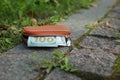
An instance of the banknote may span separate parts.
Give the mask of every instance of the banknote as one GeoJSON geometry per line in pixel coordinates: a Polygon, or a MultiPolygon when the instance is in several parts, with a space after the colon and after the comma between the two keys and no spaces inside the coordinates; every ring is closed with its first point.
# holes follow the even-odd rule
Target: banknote
{"type": "Polygon", "coordinates": [[[60,46],[66,46],[67,45],[66,42],[66,37],[62,36],[56,36],[56,41],[59,47],[60,46]]]}
{"type": "Polygon", "coordinates": [[[28,47],[58,47],[58,46],[57,42],[56,37],[35,37],[29,36],[28,41],[28,47]]]}
{"type": "Polygon", "coordinates": [[[52,47],[65,46],[70,46],[70,41],[67,41],[66,37],[64,36],[56,36],[42,37],[44,36],[40,37],[37,37],[29,36],[28,40],[27,44],[28,42],[28,47],[52,47]],[[69,44],[68,45],[68,43],[69,43],[69,44]]]}

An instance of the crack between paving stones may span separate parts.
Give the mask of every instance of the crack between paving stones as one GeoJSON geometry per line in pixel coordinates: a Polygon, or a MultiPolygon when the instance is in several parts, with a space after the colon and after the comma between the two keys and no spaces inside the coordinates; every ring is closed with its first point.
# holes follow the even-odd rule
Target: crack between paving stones
{"type": "Polygon", "coordinates": [[[71,72],[71,74],[76,75],[76,76],[81,78],[83,80],[109,80],[110,76],[106,76],[94,73],[82,71],[83,70],[78,70],[74,72],[71,72]],[[91,78],[91,76],[92,76],[92,77],[91,78]]]}
{"type": "Polygon", "coordinates": [[[120,37],[112,37],[100,35],[95,34],[91,34],[87,36],[93,36],[94,37],[107,39],[111,40],[115,40],[120,39],[120,37]]]}
{"type": "Polygon", "coordinates": [[[119,52],[120,54],[120,52],[113,51],[105,49],[94,48],[92,47],[88,47],[81,45],[80,46],[78,49],[87,49],[100,51],[106,51],[113,54],[117,56],[120,55],[119,52]]]}
{"type": "MultiPolygon", "coordinates": [[[[97,24],[93,25],[95,27],[91,29],[90,29],[85,33],[81,36],[75,40],[74,39],[73,43],[76,42],[80,42],[86,38],[89,34],[96,26],[94,25],[99,25],[97,24]]],[[[74,45],[73,46],[74,48],[74,45]]]]}
{"type": "Polygon", "coordinates": [[[118,17],[112,17],[108,16],[108,18],[112,18],[120,20],[120,18],[118,17]]]}

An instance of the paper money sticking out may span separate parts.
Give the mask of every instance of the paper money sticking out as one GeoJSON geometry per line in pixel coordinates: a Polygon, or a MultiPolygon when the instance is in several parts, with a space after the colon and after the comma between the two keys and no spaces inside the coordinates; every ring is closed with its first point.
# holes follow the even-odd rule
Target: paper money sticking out
{"type": "Polygon", "coordinates": [[[60,46],[66,46],[66,39],[63,35],[62,37],[60,36],[56,36],[57,44],[60,46]]]}
{"type": "Polygon", "coordinates": [[[61,36],[47,37],[35,37],[29,36],[28,41],[28,47],[52,47],[65,46],[71,46],[69,45],[70,41],[66,41],[66,37],[65,36],[61,36]]]}

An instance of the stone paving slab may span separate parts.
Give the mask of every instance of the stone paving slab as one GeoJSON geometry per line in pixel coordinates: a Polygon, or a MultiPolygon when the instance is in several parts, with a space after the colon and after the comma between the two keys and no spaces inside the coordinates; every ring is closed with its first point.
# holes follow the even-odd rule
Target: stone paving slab
{"type": "Polygon", "coordinates": [[[42,57],[40,58],[43,58],[47,55],[51,55],[49,54],[53,55],[51,54],[55,51],[53,50],[57,50],[63,53],[64,52],[68,50],[70,48],[68,47],[61,47],[55,48],[57,47],[53,48],[55,47],[52,48],[48,47],[49,48],[41,47],[35,47],[37,48],[28,47],[22,43],[21,44],[17,46],[14,48],[13,48],[6,52],[6,54],[11,54],[16,53],[14,54],[20,55],[18,54],[28,55],[28,56],[32,54],[34,55],[38,55],[42,57]]]}
{"type": "Polygon", "coordinates": [[[28,57],[28,55],[18,54],[20,55],[16,54],[12,53],[14,54],[7,54],[0,56],[0,62],[1,60],[0,65],[0,80],[29,80],[34,77],[36,77],[36,76],[38,73],[34,71],[31,71],[32,67],[33,67],[33,63],[28,60],[29,55],[28,57]]]}
{"type": "Polygon", "coordinates": [[[108,15],[108,17],[111,17],[120,19],[120,3],[114,7],[108,15]]]}
{"type": "Polygon", "coordinates": [[[115,29],[107,27],[107,26],[104,25],[102,26],[103,25],[99,26],[94,29],[90,32],[90,36],[91,35],[102,37],[115,38],[119,38],[120,36],[119,34],[118,36],[119,31],[115,29]]]}
{"type": "Polygon", "coordinates": [[[45,80],[81,80],[81,78],[79,78],[74,75],[67,73],[63,71],[58,68],[55,69],[49,74],[45,80]]]}
{"type": "Polygon", "coordinates": [[[116,13],[120,14],[120,3],[116,6],[115,7],[112,11],[114,12],[118,12],[116,13]]]}
{"type": "Polygon", "coordinates": [[[120,28],[120,19],[112,18],[106,18],[100,23],[104,23],[108,22],[110,26],[116,28],[120,28]]]}
{"type": "Polygon", "coordinates": [[[29,80],[37,76],[38,74],[38,72],[34,71],[34,70],[37,64],[38,65],[40,63],[38,59],[37,61],[32,60],[32,56],[37,56],[41,59],[49,59],[52,54],[53,54],[54,50],[57,50],[61,52],[64,52],[65,49],[66,52],[66,48],[68,51],[68,47],[64,47],[64,50],[63,49],[62,47],[59,47],[59,49],[57,48],[29,48],[24,45],[25,44],[21,44],[12,49],[7,52],[0,56],[0,62],[1,60],[0,65],[1,65],[0,68],[0,80],[29,80]]]}
{"type": "Polygon", "coordinates": [[[109,51],[111,51],[116,54],[119,54],[120,52],[120,43],[114,40],[102,38],[96,37],[89,36],[91,37],[88,36],[79,44],[85,47],[87,47],[97,49],[101,49],[109,51]]]}
{"type": "Polygon", "coordinates": [[[119,19],[120,19],[120,13],[117,13],[112,11],[112,13],[111,11],[108,15],[108,17],[119,19]]]}
{"type": "Polygon", "coordinates": [[[72,50],[70,58],[70,63],[74,65],[77,68],[83,71],[94,73],[107,76],[111,75],[113,71],[112,72],[112,68],[117,57],[111,53],[107,52],[100,50],[102,51],[87,49],[76,49],[76,48],[72,50]]]}

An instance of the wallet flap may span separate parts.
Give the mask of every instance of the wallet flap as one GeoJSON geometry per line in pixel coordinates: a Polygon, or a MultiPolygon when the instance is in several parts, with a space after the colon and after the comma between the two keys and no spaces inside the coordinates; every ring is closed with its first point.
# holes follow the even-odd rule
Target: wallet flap
{"type": "Polygon", "coordinates": [[[44,26],[29,26],[23,27],[22,32],[23,35],[30,36],[61,36],[70,35],[71,34],[70,30],[66,27],[62,25],[48,25],[44,26]]]}

